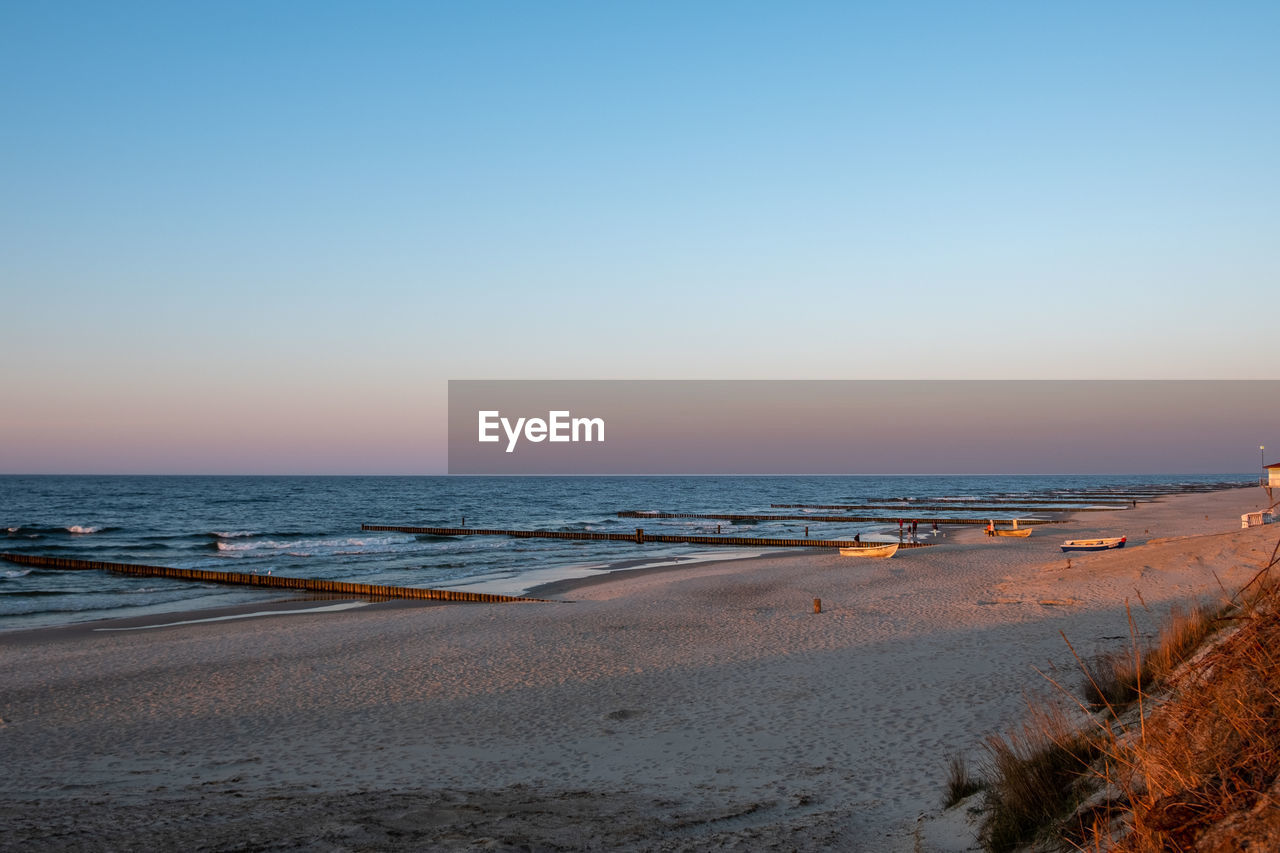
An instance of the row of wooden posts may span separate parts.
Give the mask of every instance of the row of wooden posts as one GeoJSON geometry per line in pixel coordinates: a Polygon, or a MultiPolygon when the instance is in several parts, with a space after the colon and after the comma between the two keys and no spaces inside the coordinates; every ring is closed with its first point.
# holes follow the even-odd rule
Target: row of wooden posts
{"type": "MultiPolygon", "coordinates": [[[[648,511],[621,511],[616,514],[624,518],[675,518],[744,521],[794,521],[848,523],[853,522],[879,522],[889,524],[896,520],[877,516],[827,515],[743,514],[689,513],[675,513],[648,511]]],[[[954,525],[987,525],[990,519],[964,518],[950,518],[911,516],[911,520],[926,523],[954,525]]],[[[1041,519],[1017,519],[1021,525],[1035,525],[1054,523],[1049,520],[1041,519]]],[[[1003,523],[1012,523],[1013,519],[999,519],[1003,523]]]]}
{"type": "MultiPolygon", "coordinates": [[[[1038,506],[1033,503],[975,504],[954,502],[943,504],[929,504],[921,503],[899,504],[892,503],[878,504],[770,504],[773,509],[796,509],[881,510],[907,514],[923,512],[932,512],[962,509],[967,511],[1007,513],[1014,510],[1023,509],[1029,512],[1091,512],[1114,511],[1126,508],[1128,504],[1123,505],[1038,506]]],[[[872,520],[884,520],[882,516],[872,520]]],[[[848,516],[842,520],[851,520],[848,516]]]]}
{"type": "Polygon", "coordinates": [[[42,568],[66,570],[100,570],[126,575],[156,577],[224,584],[309,591],[378,599],[409,599],[475,603],[542,602],[547,600],[535,598],[424,588],[366,584],[282,576],[141,565],[22,554],[4,553],[0,557],[15,564],[42,568]]]}
{"type": "MultiPolygon", "coordinates": [[[[492,535],[520,538],[555,539],[561,540],[633,542],[637,544],[654,543],[716,545],[740,547],[787,547],[842,548],[877,547],[886,544],[882,542],[863,542],[851,539],[831,540],[800,538],[742,537],[710,535],[660,534],[646,533],[643,528],[636,528],[634,533],[608,533],[577,531],[491,529],[468,527],[431,527],[361,524],[362,531],[400,532],[417,535],[460,536],[492,535]]],[[[901,544],[904,548],[927,547],[930,543],[907,542],[901,544]]]]}

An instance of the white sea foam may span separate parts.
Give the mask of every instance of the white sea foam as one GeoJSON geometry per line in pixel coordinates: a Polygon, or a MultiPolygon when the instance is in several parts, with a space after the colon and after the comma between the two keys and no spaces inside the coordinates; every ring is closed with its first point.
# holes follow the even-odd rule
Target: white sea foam
{"type": "Polygon", "coordinates": [[[243,554],[283,552],[297,556],[310,556],[319,552],[337,555],[355,555],[374,552],[395,551],[405,550],[405,546],[415,546],[419,544],[413,535],[398,535],[378,537],[352,537],[337,539],[308,539],[284,541],[274,540],[242,541],[230,541],[220,540],[216,543],[217,551],[243,554]]]}
{"type": "Polygon", "coordinates": [[[93,526],[71,525],[66,528],[70,533],[84,535],[96,533],[102,529],[100,526],[93,526]]]}
{"type": "Polygon", "coordinates": [[[219,531],[214,531],[212,535],[219,538],[225,539],[251,537],[257,535],[252,531],[231,531],[227,532],[219,531]]]}
{"type": "Polygon", "coordinates": [[[25,576],[29,574],[31,570],[28,569],[24,570],[6,570],[3,575],[8,578],[17,578],[25,576]]]}
{"type": "Polygon", "coordinates": [[[686,566],[712,561],[724,561],[751,558],[773,553],[784,553],[784,549],[743,549],[733,548],[656,558],[652,561],[642,561],[620,569],[608,563],[595,563],[522,570],[517,573],[495,572],[450,582],[445,588],[462,591],[509,595],[524,595],[537,586],[557,581],[576,579],[611,573],[621,576],[629,571],[679,565],[686,566]]]}

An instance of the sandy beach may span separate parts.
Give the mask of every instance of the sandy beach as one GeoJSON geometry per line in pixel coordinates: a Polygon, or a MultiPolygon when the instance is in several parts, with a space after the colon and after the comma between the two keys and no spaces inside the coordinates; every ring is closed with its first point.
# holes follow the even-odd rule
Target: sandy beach
{"type": "Polygon", "coordinates": [[[376,604],[338,609],[329,601],[290,604],[291,613],[210,621],[207,612],[0,635],[0,738],[7,768],[0,785],[0,849],[436,849],[961,851],[975,848],[965,813],[941,811],[947,759],[957,753],[979,762],[983,737],[1020,721],[1028,703],[1054,696],[1045,674],[1074,687],[1080,676],[1063,634],[1083,656],[1118,648],[1129,641],[1128,604],[1140,632],[1150,632],[1174,603],[1232,592],[1270,558],[1280,527],[1240,529],[1239,514],[1267,505],[1261,488],[1168,498],[1124,511],[1082,513],[1023,539],[985,538],[980,528],[950,529],[939,544],[875,562],[807,552],[628,573],[536,591],[565,603],[431,606],[376,604]],[[1067,555],[1058,550],[1062,539],[1127,534],[1125,550],[1067,555]]]}

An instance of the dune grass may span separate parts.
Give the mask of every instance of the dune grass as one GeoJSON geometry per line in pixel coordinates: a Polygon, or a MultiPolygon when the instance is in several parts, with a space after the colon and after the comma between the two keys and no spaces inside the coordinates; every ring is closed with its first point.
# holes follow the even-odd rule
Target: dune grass
{"type": "Polygon", "coordinates": [[[1080,664],[1085,674],[1079,721],[1052,706],[1032,705],[1028,721],[1016,732],[987,739],[986,796],[980,839],[986,849],[998,853],[1026,848],[1150,853],[1173,850],[1280,850],[1280,587],[1265,580],[1224,607],[1175,609],[1152,645],[1080,664]],[[1197,657],[1210,638],[1226,624],[1235,629],[1197,657]]]}
{"type": "Polygon", "coordinates": [[[1090,768],[1101,753],[1101,743],[1087,731],[1077,727],[1057,706],[1033,706],[1032,719],[1017,732],[991,736],[986,743],[988,758],[988,787],[980,838],[986,849],[999,853],[1015,850],[1050,833],[1073,813],[1091,791],[1080,782],[1090,776],[1090,768]]]}
{"type": "Polygon", "coordinates": [[[1207,638],[1222,626],[1233,608],[1230,604],[1212,608],[1202,605],[1196,605],[1188,608],[1174,606],[1153,647],[1143,650],[1135,644],[1123,651],[1101,655],[1082,665],[1084,677],[1081,686],[1084,701],[1094,710],[1110,709],[1114,714],[1124,711],[1146,693],[1156,690],[1172,672],[1198,650],[1207,638]]]}
{"type": "Polygon", "coordinates": [[[962,755],[956,754],[951,757],[948,764],[948,773],[944,803],[944,808],[950,808],[985,788],[985,783],[979,778],[972,775],[967,763],[962,755]]]}
{"type": "Polygon", "coordinates": [[[1132,646],[1124,652],[1079,662],[1084,676],[1081,700],[1053,680],[1061,695],[1075,704],[1081,714],[1075,721],[1056,704],[1031,704],[1027,722],[1016,732],[988,738],[985,781],[972,780],[963,764],[953,760],[948,786],[950,805],[961,783],[986,786],[980,842],[994,853],[1024,849],[1152,853],[1169,851],[1280,850],[1280,582],[1271,574],[1280,564],[1280,545],[1277,541],[1271,560],[1223,606],[1174,609],[1153,644],[1141,649],[1130,615],[1132,646]],[[1209,645],[1208,640],[1226,625],[1233,629],[1209,645]]]}
{"type": "Polygon", "coordinates": [[[1137,771],[1138,783],[1132,786],[1131,829],[1117,849],[1141,852],[1162,850],[1280,850],[1280,610],[1274,590],[1240,620],[1240,628],[1210,651],[1187,675],[1174,697],[1148,718],[1143,735],[1128,745],[1127,759],[1137,771]]]}

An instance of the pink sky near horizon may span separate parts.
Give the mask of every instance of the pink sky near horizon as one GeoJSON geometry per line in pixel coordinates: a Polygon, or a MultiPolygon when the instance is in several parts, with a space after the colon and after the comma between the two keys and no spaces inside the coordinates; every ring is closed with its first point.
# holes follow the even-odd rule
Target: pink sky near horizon
{"type": "MultiPolygon", "coordinates": [[[[721,399],[718,410],[725,420],[692,422],[663,415],[660,405],[633,414],[630,426],[636,462],[669,473],[708,473],[699,467],[714,457],[718,473],[1071,473],[1087,460],[1096,473],[1207,473],[1252,471],[1260,462],[1257,447],[1280,420],[1274,398],[1264,393],[1237,393],[1243,384],[1211,383],[1232,399],[1192,407],[1164,394],[1105,407],[1112,433],[1101,431],[1096,409],[1065,416],[1050,403],[1055,383],[1032,383],[1015,399],[982,398],[978,407],[966,382],[878,384],[879,411],[894,410],[896,416],[859,421],[856,447],[847,442],[852,418],[824,415],[821,401],[806,396],[804,381],[775,385],[790,390],[767,401],[721,399]],[[761,448],[782,441],[774,464],[761,458],[761,448]],[[928,398],[912,399],[912,390],[928,386],[928,398]],[[1034,399],[1037,385],[1046,396],[1034,399]]],[[[447,472],[448,428],[445,401],[423,389],[391,382],[331,386],[319,378],[284,391],[271,386],[154,388],[148,398],[118,405],[115,389],[99,387],[93,395],[47,395],[39,407],[18,407],[25,417],[0,421],[0,473],[438,474],[447,472]]],[[[615,420],[610,436],[625,437],[627,426],[615,420]]],[[[1274,389],[1277,383],[1258,382],[1247,387],[1274,389]]]]}
{"type": "MultiPolygon", "coordinates": [[[[823,400],[808,391],[813,382],[774,383],[767,401],[724,394],[710,414],[694,421],[662,411],[700,406],[699,396],[644,398],[646,407],[612,422],[610,452],[622,453],[624,473],[741,473],[798,474],[1225,473],[1254,470],[1261,458],[1256,449],[1280,420],[1275,383],[1200,383],[1194,404],[1169,393],[1170,383],[1098,384],[1098,408],[1066,411],[1052,401],[1062,383],[1020,383],[1017,396],[1001,398],[975,393],[973,382],[874,383],[869,419],[824,409],[823,400]],[[1139,389],[1153,388],[1144,401],[1139,389]]],[[[113,405],[110,388],[81,398],[49,396],[38,417],[0,422],[0,474],[444,474],[448,469],[447,406],[421,389],[379,382],[335,388],[318,379],[286,392],[220,388],[155,388],[145,405],[113,405]]],[[[619,473],[595,467],[605,456],[587,457],[579,447],[561,473],[619,473]]],[[[527,402],[544,411],[558,402],[536,402],[536,392],[527,402]]],[[[716,383],[732,390],[752,383],[716,383]]]]}
{"type": "Polygon", "coordinates": [[[1280,382],[960,382],[938,381],[800,382],[451,382],[450,472],[496,474],[893,474],[1218,473],[1250,471],[1258,462],[1258,438],[1280,421],[1280,382]],[[474,440],[476,410],[499,409],[512,416],[545,416],[549,409],[570,409],[575,416],[602,416],[607,425],[604,445],[518,442],[513,453],[506,452],[507,441],[481,445],[474,440]]]}

